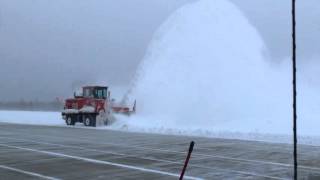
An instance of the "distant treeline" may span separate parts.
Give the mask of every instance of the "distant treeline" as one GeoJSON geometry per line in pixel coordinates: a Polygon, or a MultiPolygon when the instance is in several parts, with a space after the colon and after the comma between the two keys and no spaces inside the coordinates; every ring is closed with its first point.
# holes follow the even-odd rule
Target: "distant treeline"
{"type": "Polygon", "coordinates": [[[46,101],[29,101],[22,100],[18,101],[2,102],[0,102],[0,109],[3,110],[15,110],[34,111],[61,111],[63,108],[63,102],[59,101],[60,100],[46,101]]]}

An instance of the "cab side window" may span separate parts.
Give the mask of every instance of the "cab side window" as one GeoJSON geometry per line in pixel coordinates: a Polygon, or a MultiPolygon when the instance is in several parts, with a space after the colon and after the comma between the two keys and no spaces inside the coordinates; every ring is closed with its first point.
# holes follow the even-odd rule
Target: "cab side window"
{"type": "Polygon", "coordinates": [[[100,90],[97,90],[97,98],[102,99],[104,98],[104,92],[101,88],[100,90]]]}

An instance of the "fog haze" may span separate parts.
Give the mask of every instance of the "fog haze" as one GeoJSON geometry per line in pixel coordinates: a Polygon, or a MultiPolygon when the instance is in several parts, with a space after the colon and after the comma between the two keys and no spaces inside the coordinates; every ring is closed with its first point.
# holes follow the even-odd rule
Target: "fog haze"
{"type": "MultiPolygon", "coordinates": [[[[175,10],[191,0],[133,0],[102,1],[94,0],[90,1],[80,0],[29,0],[25,1],[13,0],[0,0],[0,101],[27,99],[51,100],[57,97],[65,97],[71,95],[74,89],[84,84],[106,83],[112,87],[126,86],[130,81],[139,63],[143,58],[149,43],[154,33],[164,20],[175,10]]],[[[266,43],[269,53],[270,59],[276,63],[287,59],[290,55],[291,22],[290,1],[264,0],[256,1],[252,0],[232,1],[240,7],[253,25],[257,28],[266,43]]],[[[319,2],[315,0],[299,1],[298,6],[298,55],[300,64],[319,65],[318,61],[320,45],[319,25],[320,9],[319,2]]],[[[310,76],[320,74],[315,67],[310,76]]]]}

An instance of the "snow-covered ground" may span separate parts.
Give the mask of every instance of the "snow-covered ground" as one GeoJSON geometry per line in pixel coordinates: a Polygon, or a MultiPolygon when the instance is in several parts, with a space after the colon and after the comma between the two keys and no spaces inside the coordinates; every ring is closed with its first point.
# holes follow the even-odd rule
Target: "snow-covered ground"
{"type": "MultiPolygon", "coordinates": [[[[171,125],[165,126],[161,119],[147,119],[143,117],[135,116],[130,117],[119,115],[117,115],[117,121],[109,127],[101,127],[98,129],[108,129],[124,131],[149,133],[174,135],[191,136],[196,136],[212,138],[237,139],[242,140],[248,140],[269,142],[282,143],[292,143],[292,122],[288,122],[274,123],[266,121],[252,120],[237,121],[221,124],[219,126],[205,127],[199,128],[199,125],[191,126],[187,126],[184,124],[177,125],[173,128],[171,125]]],[[[320,146],[320,138],[319,133],[315,133],[317,128],[320,124],[319,122],[305,123],[300,119],[298,122],[298,143],[300,144],[315,145],[320,146]]]]}
{"type": "MultiPolygon", "coordinates": [[[[234,139],[249,140],[286,143],[291,143],[292,137],[290,133],[279,133],[281,134],[273,133],[265,133],[264,131],[252,130],[248,125],[246,129],[242,128],[235,131],[228,130],[230,125],[233,126],[237,126],[233,124],[225,124],[225,127],[221,126],[210,130],[210,128],[206,129],[186,128],[182,125],[181,128],[167,128],[165,127],[159,128],[155,125],[161,120],[151,119],[145,122],[142,118],[140,122],[138,116],[134,116],[130,118],[132,121],[128,123],[128,117],[119,115],[117,115],[117,121],[110,126],[98,127],[97,128],[85,127],[81,123],[76,124],[76,128],[87,128],[101,130],[112,130],[134,132],[140,132],[149,133],[190,136],[196,136],[214,138],[221,138],[234,139]]],[[[59,112],[50,112],[28,111],[8,111],[0,110],[0,122],[19,124],[52,126],[67,127],[59,112]]],[[[320,137],[315,135],[307,135],[299,132],[299,144],[320,145],[320,137]]],[[[290,124],[284,124],[283,127],[291,129],[290,124]]]]}
{"type": "Polygon", "coordinates": [[[40,125],[63,125],[66,123],[62,120],[61,116],[61,113],[55,112],[49,112],[29,111],[8,111],[0,110],[0,122],[12,123],[21,124],[40,125]]]}

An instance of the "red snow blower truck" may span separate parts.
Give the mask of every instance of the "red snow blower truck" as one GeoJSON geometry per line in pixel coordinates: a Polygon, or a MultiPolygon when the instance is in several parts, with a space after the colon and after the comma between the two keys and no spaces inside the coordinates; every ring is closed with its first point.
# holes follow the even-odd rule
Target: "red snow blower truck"
{"type": "Polygon", "coordinates": [[[86,126],[92,126],[94,127],[100,125],[105,125],[110,124],[114,120],[113,113],[119,113],[129,115],[135,112],[136,106],[136,100],[132,108],[130,108],[127,106],[123,105],[123,103],[116,103],[114,99],[110,99],[110,92],[108,91],[108,87],[104,86],[86,86],[82,88],[82,92],[78,93],[74,92],[74,98],[66,99],[65,102],[64,109],[62,112],[62,117],[65,121],[67,125],[74,125],[78,122],[82,123],[86,126]]]}

